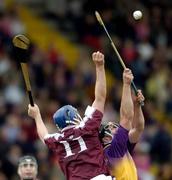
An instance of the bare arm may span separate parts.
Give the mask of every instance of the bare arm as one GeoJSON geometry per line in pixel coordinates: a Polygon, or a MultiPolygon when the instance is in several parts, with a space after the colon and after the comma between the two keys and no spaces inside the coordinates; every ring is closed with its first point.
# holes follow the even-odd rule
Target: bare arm
{"type": "Polygon", "coordinates": [[[125,129],[130,130],[131,126],[131,123],[133,119],[134,114],[134,110],[132,109],[134,109],[133,104],[131,93],[131,82],[133,79],[133,75],[130,69],[125,69],[123,73],[123,86],[121,102],[120,113],[120,125],[125,128],[125,129]]]}
{"type": "Polygon", "coordinates": [[[35,121],[38,135],[42,142],[44,143],[44,139],[45,135],[49,134],[48,133],[48,131],[46,127],[47,126],[45,126],[40,113],[39,107],[38,107],[35,103],[33,108],[29,103],[28,110],[28,115],[34,119],[35,121]]]}
{"type": "Polygon", "coordinates": [[[104,55],[102,53],[98,52],[94,53],[93,52],[92,58],[95,64],[96,68],[96,76],[95,93],[95,99],[92,105],[95,109],[97,109],[103,113],[104,111],[104,106],[106,98],[106,79],[105,75],[104,60],[104,55]]]}
{"type": "Polygon", "coordinates": [[[139,103],[140,101],[144,101],[144,96],[143,96],[141,91],[139,90],[138,89],[138,94],[136,99],[132,101],[134,101],[134,117],[132,123],[132,128],[129,133],[129,140],[131,143],[135,143],[138,142],[139,139],[144,129],[145,122],[143,114],[142,109],[139,103]]]}

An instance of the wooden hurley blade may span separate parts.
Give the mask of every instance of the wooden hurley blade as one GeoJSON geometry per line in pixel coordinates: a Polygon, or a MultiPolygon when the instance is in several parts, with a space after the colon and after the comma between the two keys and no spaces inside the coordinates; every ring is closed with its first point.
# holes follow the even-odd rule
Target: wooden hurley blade
{"type": "Polygon", "coordinates": [[[22,35],[16,35],[13,39],[13,45],[18,48],[26,50],[29,48],[30,42],[28,38],[26,36],[22,35]]]}
{"type": "Polygon", "coordinates": [[[28,49],[29,51],[30,42],[28,38],[26,36],[22,35],[16,35],[13,39],[12,41],[14,46],[14,59],[20,63],[24,62],[28,62],[27,61],[29,54],[28,49]]]}
{"type": "Polygon", "coordinates": [[[104,24],[100,15],[98,11],[95,11],[95,15],[97,19],[97,21],[101,24],[99,25],[104,25],[104,24]]]}

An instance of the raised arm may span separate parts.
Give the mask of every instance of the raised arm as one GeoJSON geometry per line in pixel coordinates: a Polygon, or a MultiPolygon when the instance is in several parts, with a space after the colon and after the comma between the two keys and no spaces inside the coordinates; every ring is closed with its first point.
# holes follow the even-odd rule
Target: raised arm
{"type": "Polygon", "coordinates": [[[123,75],[123,83],[122,96],[121,100],[120,115],[120,125],[124,128],[128,130],[132,129],[131,128],[131,123],[133,119],[134,114],[134,110],[132,98],[131,93],[131,82],[133,79],[133,75],[130,69],[128,69],[128,68],[124,70],[123,75]]]}
{"type": "Polygon", "coordinates": [[[104,55],[98,51],[99,52],[96,52],[92,54],[92,58],[95,64],[96,68],[96,76],[95,93],[95,99],[92,105],[92,107],[93,107],[98,110],[102,112],[103,114],[104,110],[104,106],[106,98],[106,79],[105,75],[104,60],[104,55]]]}
{"type": "Polygon", "coordinates": [[[46,126],[45,126],[40,113],[39,107],[38,107],[35,103],[33,108],[29,103],[28,110],[28,115],[34,119],[35,121],[38,135],[42,142],[44,143],[44,137],[48,134],[48,130],[47,130],[46,126]]]}
{"type": "Polygon", "coordinates": [[[144,129],[145,122],[144,117],[142,110],[142,107],[141,107],[139,102],[144,100],[145,99],[141,91],[142,90],[138,90],[138,94],[136,98],[133,98],[134,106],[134,117],[132,123],[132,127],[130,131],[129,132],[129,141],[132,143],[137,143],[144,129]]]}

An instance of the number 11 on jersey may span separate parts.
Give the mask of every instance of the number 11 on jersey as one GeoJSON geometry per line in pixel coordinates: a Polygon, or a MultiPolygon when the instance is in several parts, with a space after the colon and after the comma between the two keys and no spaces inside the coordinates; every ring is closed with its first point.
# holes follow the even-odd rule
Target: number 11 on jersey
{"type": "MultiPolygon", "coordinates": [[[[66,156],[64,158],[74,155],[76,154],[74,152],[73,154],[70,146],[70,144],[66,141],[60,141],[60,144],[61,142],[64,146],[66,152],[66,156]]],[[[80,151],[77,153],[79,153],[86,150],[87,148],[87,147],[82,137],[78,137],[72,140],[73,141],[78,141],[79,147],[80,145],[80,151]]]]}

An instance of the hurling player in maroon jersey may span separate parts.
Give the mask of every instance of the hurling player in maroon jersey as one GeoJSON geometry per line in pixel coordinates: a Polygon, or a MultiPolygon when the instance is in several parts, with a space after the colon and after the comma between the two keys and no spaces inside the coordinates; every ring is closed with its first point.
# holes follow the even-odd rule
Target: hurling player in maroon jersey
{"type": "Polygon", "coordinates": [[[53,117],[54,122],[57,127],[60,131],[53,134],[49,134],[47,129],[44,124],[38,107],[35,103],[34,107],[29,105],[28,113],[31,117],[35,119],[38,134],[41,140],[57,155],[60,166],[67,179],[68,180],[110,180],[115,179],[109,175],[107,168],[103,151],[103,148],[99,139],[99,129],[103,115],[104,111],[104,107],[106,96],[106,82],[104,64],[104,56],[101,52],[96,52],[92,54],[93,63],[95,63],[96,73],[95,95],[95,99],[92,105],[87,107],[83,120],[75,108],[70,105],[64,106],[56,111],[53,117]]]}

